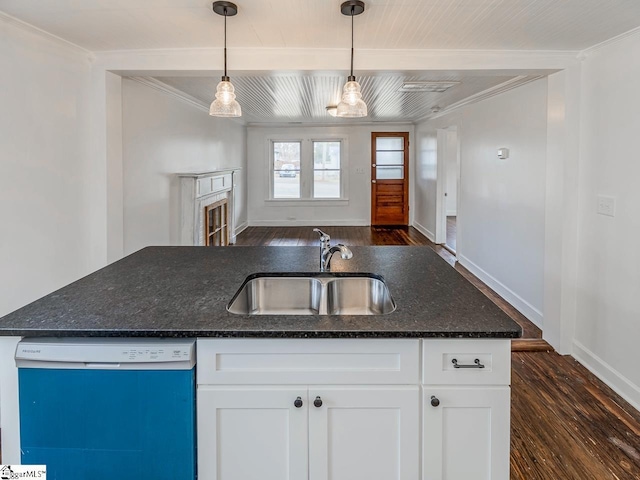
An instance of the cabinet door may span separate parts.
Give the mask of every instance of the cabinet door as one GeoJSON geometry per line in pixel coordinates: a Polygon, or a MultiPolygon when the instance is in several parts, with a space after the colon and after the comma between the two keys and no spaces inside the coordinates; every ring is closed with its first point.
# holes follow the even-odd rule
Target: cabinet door
{"type": "Polygon", "coordinates": [[[510,387],[492,387],[440,388],[423,386],[423,480],[509,480],[510,416],[510,387]]]}
{"type": "Polygon", "coordinates": [[[308,409],[306,387],[215,387],[199,385],[197,393],[198,441],[198,480],[298,480],[307,478],[308,464],[308,409]],[[300,396],[303,403],[301,407],[295,407],[296,398],[300,396]]]}
{"type": "Polygon", "coordinates": [[[309,480],[418,480],[419,474],[419,387],[390,386],[373,387],[309,387],[309,480]],[[320,407],[313,405],[318,398],[323,402],[320,407]]]}

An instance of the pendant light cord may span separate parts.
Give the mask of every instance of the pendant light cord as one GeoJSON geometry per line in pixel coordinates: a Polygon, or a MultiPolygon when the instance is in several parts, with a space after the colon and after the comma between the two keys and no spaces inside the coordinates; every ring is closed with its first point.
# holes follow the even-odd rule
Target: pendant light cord
{"type": "Polygon", "coordinates": [[[227,81],[229,80],[227,74],[227,9],[228,8],[224,7],[224,72],[223,81],[227,81]]]}
{"type": "Polygon", "coordinates": [[[355,8],[352,4],[351,9],[352,29],[351,42],[351,68],[349,80],[354,80],[355,78],[353,74],[353,70],[354,48],[354,12],[355,8]]]}

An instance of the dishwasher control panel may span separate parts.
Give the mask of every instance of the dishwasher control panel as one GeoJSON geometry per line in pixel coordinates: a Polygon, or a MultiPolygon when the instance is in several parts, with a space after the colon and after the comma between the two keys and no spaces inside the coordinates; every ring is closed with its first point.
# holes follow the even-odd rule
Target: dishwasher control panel
{"type": "Polygon", "coordinates": [[[131,338],[26,338],[18,343],[15,357],[17,366],[35,366],[34,361],[45,368],[120,368],[132,369],[138,366],[145,369],[192,368],[195,363],[195,339],[131,338]]]}

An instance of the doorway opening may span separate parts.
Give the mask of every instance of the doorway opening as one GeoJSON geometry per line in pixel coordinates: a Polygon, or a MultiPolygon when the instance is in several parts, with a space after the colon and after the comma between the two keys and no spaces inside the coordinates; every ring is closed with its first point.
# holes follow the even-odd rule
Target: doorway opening
{"type": "Polygon", "coordinates": [[[436,187],[437,191],[436,210],[436,243],[441,244],[455,255],[458,250],[459,240],[459,201],[460,167],[459,142],[457,127],[452,126],[445,129],[438,130],[437,135],[438,141],[437,180],[436,187]]]}
{"type": "Polygon", "coordinates": [[[409,132],[371,132],[371,153],[372,157],[371,182],[371,225],[376,226],[408,226],[409,218],[409,197],[408,192],[409,178],[409,132]]]}

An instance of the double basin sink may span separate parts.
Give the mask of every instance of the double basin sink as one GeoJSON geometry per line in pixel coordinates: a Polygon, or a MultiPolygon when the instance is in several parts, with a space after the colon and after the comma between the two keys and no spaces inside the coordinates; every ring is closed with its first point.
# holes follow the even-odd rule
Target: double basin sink
{"type": "Polygon", "coordinates": [[[235,314],[250,315],[378,315],[390,313],[396,309],[396,305],[382,277],[371,273],[326,273],[258,273],[248,276],[227,307],[228,311],[235,314]]]}

